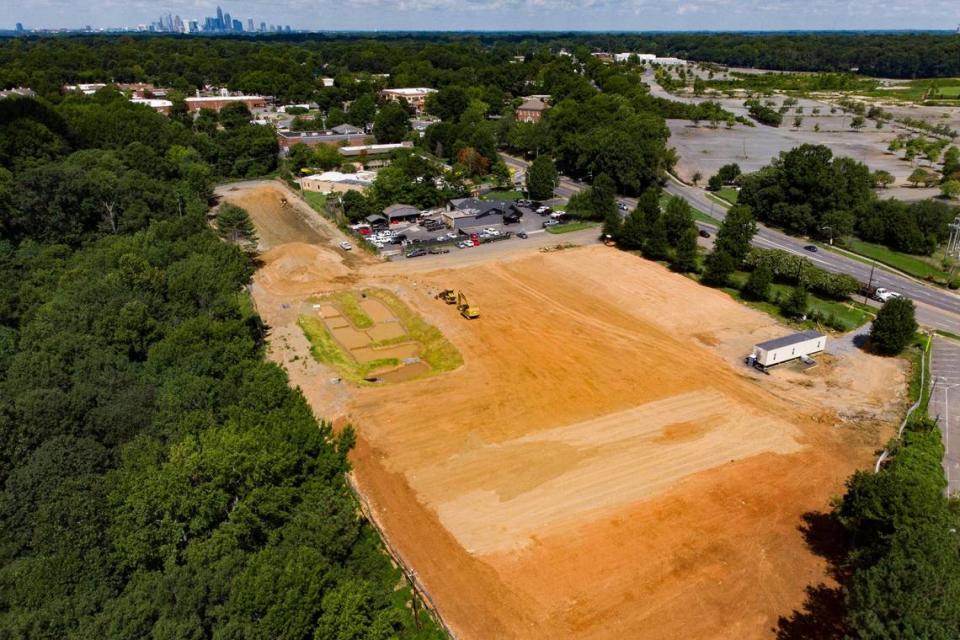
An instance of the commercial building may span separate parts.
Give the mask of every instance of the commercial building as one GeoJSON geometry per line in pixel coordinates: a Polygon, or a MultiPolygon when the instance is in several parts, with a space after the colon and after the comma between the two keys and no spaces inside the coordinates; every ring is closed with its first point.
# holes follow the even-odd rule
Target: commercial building
{"type": "Polygon", "coordinates": [[[359,171],[355,173],[344,173],[336,171],[329,171],[304,177],[298,181],[302,190],[323,193],[342,193],[348,191],[362,191],[372,184],[376,176],[376,172],[364,171],[359,171]]]}
{"type": "Polygon", "coordinates": [[[282,130],[277,133],[279,147],[282,153],[288,152],[290,148],[297,144],[305,144],[309,146],[316,146],[322,144],[334,146],[347,145],[355,145],[359,143],[365,143],[368,139],[368,135],[362,132],[354,133],[339,134],[332,131],[312,132],[307,131],[297,132],[282,130]]]}
{"type": "Polygon", "coordinates": [[[406,204],[393,204],[383,209],[383,214],[391,224],[395,224],[401,222],[414,220],[419,217],[420,211],[414,206],[406,204]]]}
{"type": "Polygon", "coordinates": [[[810,355],[825,350],[826,336],[814,330],[809,330],[803,332],[774,339],[755,345],[752,355],[747,359],[757,368],[764,370],[776,365],[802,358],[806,358],[810,355]]]}
{"type": "Polygon", "coordinates": [[[133,97],[130,101],[135,104],[139,104],[147,106],[165,115],[169,115],[173,105],[172,101],[163,99],[149,98],[141,98],[133,97]]]}
{"type": "Polygon", "coordinates": [[[23,87],[18,87],[5,90],[0,90],[0,99],[16,96],[29,97],[33,97],[37,94],[31,89],[23,87]]]}
{"type": "Polygon", "coordinates": [[[187,109],[191,112],[198,111],[201,109],[212,109],[219,112],[225,106],[239,102],[245,104],[250,110],[266,108],[268,99],[262,96],[250,95],[220,95],[218,96],[208,96],[190,97],[186,98],[187,109]]]}
{"type": "Polygon", "coordinates": [[[473,198],[452,199],[448,204],[447,209],[441,215],[442,221],[451,229],[465,233],[469,233],[471,229],[502,224],[505,216],[510,209],[510,205],[497,201],[484,201],[473,198]]]}
{"type": "Polygon", "coordinates": [[[424,111],[427,98],[431,94],[436,93],[437,89],[427,88],[394,88],[392,89],[384,89],[380,94],[386,99],[396,101],[404,100],[415,109],[418,114],[424,111]]]}
{"type": "Polygon", "coordinates": [[[387,155],[397,150],[404,149],[409,149],[413,147],[413,142],[406,141],[401,143],[379,144],[373,144],[350,146],[342,146],[338,150],[342,156],[349,157],[387,155]]]}
{"type": "Polygon", "coordinates": [[[549,107],[548,100],[550,96],[530,96],[525,98],[523,103],[516,109],[516,118],[517,122],[534,123],[539,122],[543,114],[549,107]]]}
{"type": "Polygon", "coordinates": [[[687,61],[679,58],[671,57],[659,57],[654,54],[643,53],[623,52],[614,54],[614,61],[618,63],[623,63],[628,62],[635,58],[639,63],[649,64],[653,64],[661,66],[683,66],[687,64],[687,61]]]}

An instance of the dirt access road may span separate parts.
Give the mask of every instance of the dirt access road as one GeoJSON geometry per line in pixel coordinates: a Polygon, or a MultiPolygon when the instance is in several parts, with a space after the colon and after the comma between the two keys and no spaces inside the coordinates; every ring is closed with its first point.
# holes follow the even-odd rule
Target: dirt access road
{"type": "Polygon", "coordinates": [[[257,307],[271,328],[271,357],[283,364],[318,414],[358,429],[353,472],[377,519],[459,638],[767,638],[778,617],[801,605],[806,585],[825,581],[823,562],[808,551],[799,528],[803,513],[826,510],[851,470],[870,465],[873,451],[891,433],[887,424],[901,404],[901,363],[854,353],[804,373],[784,369],[765,377],[738,364],[754,342],[787,332],[768,317],[633,255],[596,245],[544,254],[518,241],[512,254],[499,248],[494,259],[445,269],[442,262],[349,264],[323,241],[280,245],[265,253],[253,289],[257,307]],[[369,286],[388,288],[443,333],[461,352],[466,363],[457,370],[423,380],[367,387],[331,383],[332,372],[310,359],[306,341],[296,325],[299,302],[310,295],[369,286]],[[462,289],[481,310],[481,319],[469,323],[432,295],[446,287],[462,289]]]}

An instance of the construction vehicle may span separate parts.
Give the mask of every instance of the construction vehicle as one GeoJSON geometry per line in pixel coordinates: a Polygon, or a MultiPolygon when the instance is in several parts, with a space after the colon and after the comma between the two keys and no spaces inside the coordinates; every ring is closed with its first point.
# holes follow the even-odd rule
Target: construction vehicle
{"type": "Polygon", "coordinates": [[[451,289],[446,289],[441,291],[436,295],[436,299],[441,300],[447,304],[451,305],[458,303],[454,291],[451,289]]]}
{"type": "Polygon", "coordinates": [[[457,295],[457,308],[462,316],[467,319],[475,319],[479,317],[480,313],[479,308],[476,306],[470,305],[462,291],[459,291],[457,295]]]}

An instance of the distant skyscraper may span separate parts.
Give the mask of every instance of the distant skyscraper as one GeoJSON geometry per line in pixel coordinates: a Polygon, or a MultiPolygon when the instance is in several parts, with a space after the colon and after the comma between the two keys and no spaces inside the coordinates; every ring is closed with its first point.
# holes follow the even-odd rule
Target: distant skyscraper
{"type": "Polygon", "coordinates": [[[248,18],[247,25],[247,31],[251,33],[255,31],[254,21],[252,17],[248,18]]]}
{"type": "Polygon", "coordinates": [[[261,21],[259,30],[261,33],[266,32],[266,23],[263,21],[261,21]]]}
{"type": "Polygon", "coordinates": [[[217,8],[217,29],[224,29],[224,15],[222,10],[219,5],[217,8]]]}
{"type": "Polygon", "coordinates": [[[223,29],[229,32],[232,28],[232,21],[231,16],[229,12],[225,12],[223,15],[223,29]]]}
{"type": "Polygon", "coordinates": [[[237,19],[233,19],[232,24],[232,31],[242,33],[244,29],[241,20],[237,19]]]}
{"type": "Polygon", "coordinates": [[[197,20],[190,20],[189,23],[189,33],[198,33],[199,31],[199,21],[197,20]]]}
{"type": "Polygon", "coordinates": [[[22,33],[24,30],[22,23],[18,22],[17,21],[15,29],[16,28],[16,33],[22,33]]]}

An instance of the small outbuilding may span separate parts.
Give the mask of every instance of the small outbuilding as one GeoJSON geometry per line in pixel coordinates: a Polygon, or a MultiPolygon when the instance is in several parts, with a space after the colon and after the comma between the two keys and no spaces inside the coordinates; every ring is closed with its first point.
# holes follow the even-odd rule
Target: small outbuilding
{"type": "Polygon", "coordinates": [[[404,204],[392,204],[383,209],[383,215],[388,219],[391,224],[395,224],[401,222],[414,220],[420,215],[420,211],[415,206],[404,204]]]}
{"type": "Polygon", "coordinates": [[[826,343],[826,337],[814,329],[802,332],[777,338],[757,344],[748,360],[757,368],[765,370],[773,366],[801,358],[806,358],[812,354],[823,351],[826,343]]]}

